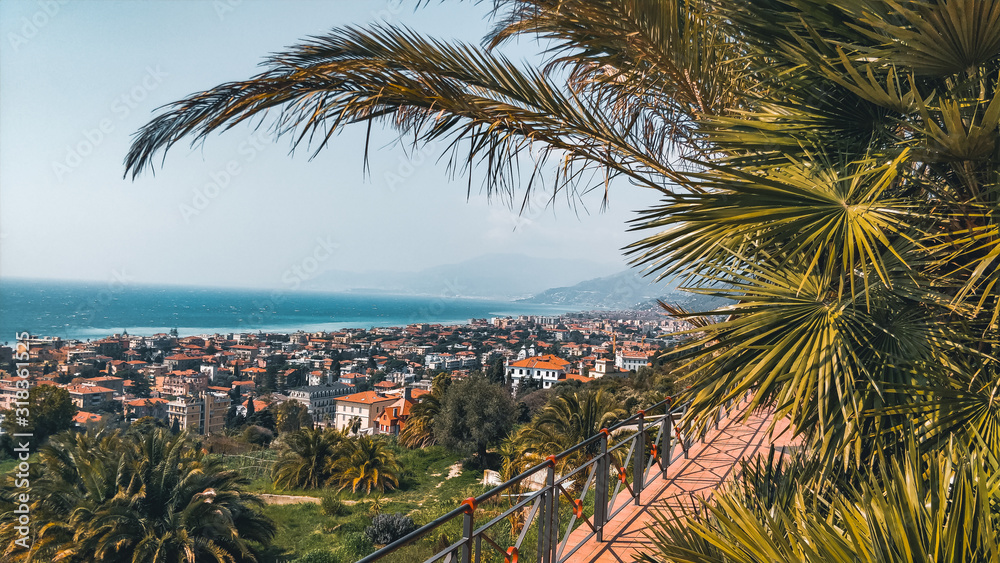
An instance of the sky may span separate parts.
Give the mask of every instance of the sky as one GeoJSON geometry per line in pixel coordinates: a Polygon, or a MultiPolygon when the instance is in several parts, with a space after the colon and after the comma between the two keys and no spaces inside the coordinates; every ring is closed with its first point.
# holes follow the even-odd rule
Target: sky
{"type": "MultiPolygon", "coordinates": [[[[266,55],[340,25],[403,24],[433,37],[477,42],[489,27],[486,3],[446,1],[414,10],[415,0],[348,1],[232,0],[131,1],[3,0],[0,4],[0,277],[103,281],[124,278],[132,282],[230,287],[279,287],[288,268],[305,263],[322,271],[412,271],[498,253],[586,260],[601,264],[594,277],[627,267],[620,248],[639,237],[625,230],[635,211],[656,203],[654,193],[624,183],[613,186],[607,210],[600,210],[600,194],[584,197],[585,210],[559,202],[546,206],[544,194],[522,215],[476,191],[481,178],[473,177],[473,193],[467,198],[465,178],[452,178],[432,148],[408,153],[392,145],[393,133],[376,131],[367,177],[362,166],[365,125],[346,127],[321,154],[310,160],[310,151],[289,152],[289,139],[271,139],[265,129],[238,126],[193,148],[183,142],[170,150],[164,165],[133,180],[123,178],[123,163],[133,133],[156,114],[157,107],[224,82],[250,78],[266,55]]],[[[538,52],[537,44],[521,43],[508,51],[517,61],[538,52]]]]}

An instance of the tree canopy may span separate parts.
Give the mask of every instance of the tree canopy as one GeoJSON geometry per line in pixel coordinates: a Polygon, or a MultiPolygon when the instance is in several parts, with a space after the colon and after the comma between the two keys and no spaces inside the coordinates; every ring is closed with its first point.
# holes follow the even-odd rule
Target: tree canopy
{"type": "Polygon", "coordinates": [[[73,403],[67,390],[53,385],[40,385],[32,388],[28,391],[28,396],[24,401],[28,405],[26,417],[20,417],[17,410],[7,410],[3,425],[4,431],[9,434],[31,432],[36,443],[40,443],[52,435],[73,427],[73,418],[76,414],[78,409],[73,403]],[[26,424],[18,423],[21,418],[25,419],[26,424]]]}
{"type": "Polygon", "coordinates": [[[224,469],[218,460],[205,455],[186,434],[175,434],[152,426],[142,430],[91,429],[83,433],[60,433],[39,450],[39,461],[32,473],[30,507],[33,534],[30,550],[16,544],[18,520],[13,511],[15,494],[23,489],[14,487],[13,476],[4,484],[0,517],[0,538],[4,547],[3,560],[33,562],[67,561],[73,563],[89,561],[129,562],[136,561],[256,561],[275,535],[275,524],[262,513],[263,501],[245,491],[250,481],[236,471],[224,469]]]}
{"type": "Polygon", "coordinates": [[[439,413],[434,420],[434,433],[439,443],[449,448],[469,454],[478,454],[484,456],[488,447],[499,442],[510,432],[516,420],[517,410],[509,394],[503,387],[491,383],[480,374],[473,374],[466,378],[451,384],[446,393],[439,413]]]}

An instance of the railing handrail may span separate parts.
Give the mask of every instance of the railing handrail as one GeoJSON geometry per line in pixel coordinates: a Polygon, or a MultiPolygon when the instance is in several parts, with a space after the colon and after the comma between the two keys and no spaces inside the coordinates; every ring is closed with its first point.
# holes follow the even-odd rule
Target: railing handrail
{"type": "MultiPolygon", "coordinates": [[[[452,520],[469,514],[484,502],[523,482],[529,477],[540,471],[554,468],[557,463],[581,449],[610,437],[611,433],[631,424],[635,424],[645,420],[648,413],[661,407],[665,408],[664,415],[650,425],[655,425],[661,419],[672,419],[672,414],[685,411],[690,401],[677,405],[672,397],[667,398],[611,426],[557,454],[548,456],[545,460],[511,478],[480,495],[466,500],[458,507],[361,559],[356,563],[372,563],[408,545],[424,536],[431,531],[452,520]]],[[[622,443],[636,439],[635,434],[625,439],[622,443]]],[[[452,546],[459,546],[462,542],[454,542],[452,546]]],[[[536,493],[545,494],[544,488],[536,493]]],[[[645,431],[641,430],[636,435],[645,431]]]]}

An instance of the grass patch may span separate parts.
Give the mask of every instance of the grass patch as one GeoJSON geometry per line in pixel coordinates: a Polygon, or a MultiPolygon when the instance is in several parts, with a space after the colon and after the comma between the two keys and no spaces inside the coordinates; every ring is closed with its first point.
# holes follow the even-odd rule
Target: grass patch
{"type": "MultiPolygon", "coordinates": [[[[283,554],[274,561],[294,561],[312,550],[325,549],[335,553],[341,562],[354,561],[368,554],[362,550],[374,548],[365,545],[364,530],[371,524],[371,507],[376,495],[355,494],[345,490],[338,498],[346,502],[336,515],[325,515],[319,504],[268,505],[264,511],[278,523],[279,529],[274,544],[283,554]]],[[[461,462],[462,456],[437,446],[422,449],[406,450],[392,443],[390,446],[404,469],[399,489],[381,494],[378,501],[383,513],[400,513],[410,516],[419,527],[452,510],[468,497],[477,495],[486,490],[479,483],[483,475],[476,471],[463,472],[451,479],[447,478],[451,467],[461,462]]],[[[436,534],[399,553],[400,561],[422,561],[430,555],[443,534],[453,541],[461,534],[461,521],[456,521],[439,529],[436,534]]],[[[331,489],[295,490],[275,489],[268,478],[254,480],[250,489],[258,493],[322,497],[331,493],[331,489]]]]}
{"type": "Polygon", "coordinates": [[[5,475],[11,473],[17,466],[20,460],[13,459],[8,460],[0,461],[0,475],[5,475]]]}
{"type": "MultiPolygon", "coordinates": [[[[22,461],[16,458],[11,458],[0,461],[0,477],[12,473],[21,462],[22,461]]],[[[39,456],[36,451],[32,451],[27,461],[32,466],[39,462],[39,456]]]]}

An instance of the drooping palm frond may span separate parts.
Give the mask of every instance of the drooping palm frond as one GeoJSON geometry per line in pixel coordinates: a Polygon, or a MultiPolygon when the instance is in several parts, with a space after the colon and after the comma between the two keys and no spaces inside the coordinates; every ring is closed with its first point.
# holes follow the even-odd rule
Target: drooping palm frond
{"type": "Polygon", "coordinates": [[[559,156],[559,186],[574,185],[591,166],[601,167],[608,176],[622,175],[647,187],[664,188],[663,179],[676,175],[664,162],[663,154],[649,154],[641,139],[650,132],[637,123],[622,123],[601,110],[598,101],[572,93],[538,71],[520,69],[504,57],[470,45],[448,44],[426,39],[406,29],[376,26],[368,30],[344,28],[271,57],[267,71],[247,81],[224,84],[176,103],[141,129],[126,159],[126,169],[134,175],[151,165],[155,154],[187,136],[198,142],[214,131],[226,129],[275,109],[274,128],[278,135],[293,136],[293,146],[310,142],[316,151],[322,150],[341,125],[376,120],[394,127],[417,142],[445,141],[452,167],[486,166],[485,187],[512,196],[514,183],[520,179],[516,157],[537,146],[543,149],[535,164],[535,174],[554,156],[559,156]]]}
{"type": "Polygon", "coordinates": [[[125,165],[135,175],[184,136],[202,142],[208,134],[271,114],[274,129],[297,145],[322,150],[336,131],[350,123],[384,123],[412,143],[442,142],[451,168],[483,173],[484,187],[516,206],[516,189],[535,190],[546,163],[558,165],[556,188],[606,186],[614,175],[663,192],[663,203],[640,215],[635,228],[657,231],[629,248],[635,260],[657,275],[680,275],[689,290],[731,298],[732,306],[704,312],[703,337],[683,349],[693,357],[695,414],[748,390],[794,420],[826,456],[856,463],[876,454],[875,437],[898,446],[904,428],[926,428],[919,436],[936,444],[952,436],[969,445],[977,432],[994,448],[991,418],[978,409],[992,398],[993,369],[1000,313],[1000,236],[997,231],[1000,55],[1000,12],[987,1],[801,0],[606,0],[596,1],[509,0],[496,3],[497,23],[483,48],[428,39],[402,27],[340,28],[270,58],[263,73],[246,81],[224,84],[176,103],[140,131],[125,165]],[[505,40],[537,36],[551,47],[541,68],[511,63],[496,50],[505,40]],[[522,173],[520,154],[542,149],[522,173]]]}
{"type": "Polygon", "coordinates": [[[698,0],[659,1],[625,0],[594,1],[513,0],[499,3],[497,11],[505,14],[487,38],[491,48],[522,36],[535,37],[546,42],[551,61],[549,68],[567,71],[571,87],[595,97],[619,122],[644,122],[644,128],[658,133],[645,138],[650,153],[664,155],[667,148],[685,154],[694,153],[703,147],[696,134],[695,119],[728,114],[745,106],[747,95],[759,82],[750,80],[741,45],[724,31],[710,2],[698,0]]]}

